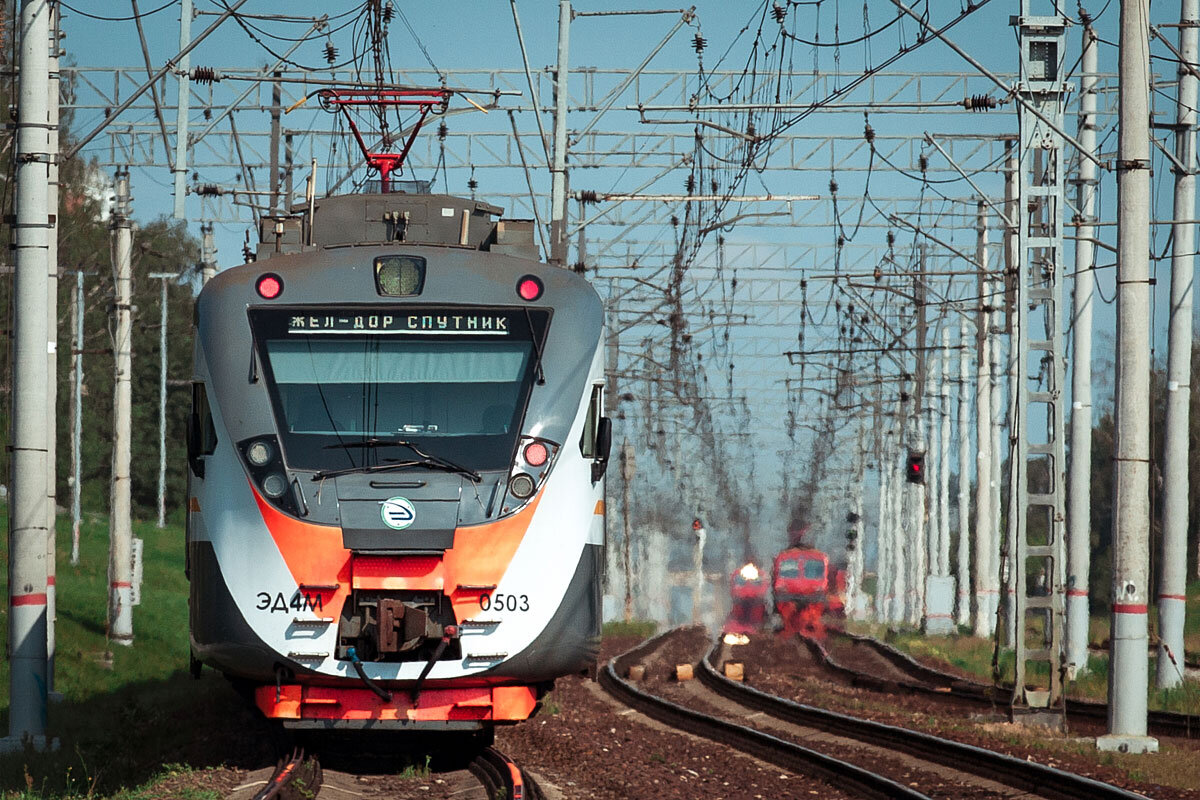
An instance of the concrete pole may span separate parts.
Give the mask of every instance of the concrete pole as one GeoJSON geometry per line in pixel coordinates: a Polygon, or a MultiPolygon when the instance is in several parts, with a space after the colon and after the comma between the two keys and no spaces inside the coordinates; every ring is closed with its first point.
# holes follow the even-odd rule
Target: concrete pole
{"type": "MultiPolygon", "coordinates": [[[[906,548],[904,508],[905,480],[898,472],[890,482],[891,492],[891,529],[893,583],[891,621],[899,623],[906,619],[906,605],[909,601],[906,548]]],[[[902,460],[902,440],[899,436],[891,460],[893,470],[902,460]]],[[[900,420],[904,420],[902,411],[896,417],[900,420]]]]}
{"type": "Polygon", "coordinates": [[[939,408],[941,376],[940,371],[940,360],[935,360],[930,371],[931,389],[927,395],[926,415],[928,430],[927,480],[928,514],[928,536],[924,543],[926,550],[926,574],[941,574],[939,557],[942,532],[939,510],[940,499],[939,494],[941,475],[944,471],[940,446],[939,408]]]}
{"type": "MultiPolygon", "coordinates": [[[[1004,245],[1006,280],[997,283],[997,287],[1003,289],[1004,305],[1008,323],[1008,409],[1010,457],[1017,451],[1011,444],[1015,441],[1020,401],[1020,357],[1021,317],[1015,305],[1017,296],[1021,261],[1019,217],[1020,213],[1019,162],[1016,143],[1011,141],[1005,146],[1009,153],[1005,173],[1005,214],[1012,223],[1005,226],[1004,245]]],[[[1003,588],[1007,602],[1006,627],[1006,645],[1015,649],[1017,624],[1016,601],[1017,571],[1015,559],[1020,531],[1018,515],[1012,511],[1018,507],[1018,486],[1013,477],[1017,474],[1010,458],[1006,513],[1007,550],[1009,554],[1003,588]]],[[[992,512],[999,515],[998,501],[992,512]]],[[[995,481],[1001,481],[998,467],[995,481]]]]}
{"type": "MultiPolygon", "coordinates": [[[[1168,342],[1166,421],[1164,437],[1164,491],[1163,536],[1158,603],[1160,644],[1158,648],[1156,686],[1161,689],[1178,686],[1183,680],[1183,668],[1189,484],[1188,473],[1189,416],[1193,319],[1193,269],[1195,242],[1194,218],[1197,162],[1195,145],[1196,135],[1198,82],[1190,68],[1180,66],[1177,110],[1176,155],[1187,171],[1175,170],[1174,216],[1170,316],[1168,342]]],[[[1200,0],[1181,0],[1180,53],[1189,65],[1197,62],[1200,0]]]]}
{"type": "MultiPolygon", "coordinates": [[[[1066,654],[1068,679],[1075,679],[1087,671],[1087,651],[1090,617],[1089,604],[1091,493],[1092,388],[1091,384],[1092,324],[1095,275],[1092,269],[1096,249],[1093,245],[1097,180],[1097,169],[1089,159],[1080,158],[1077,182],[1077,235],[1075,257],[1072,332],[1072,397],[1067,509],[1066,654]]],[[[1078,136],[1081,145],[1094,152],[1096,147],[1098,44],[1094,29],[1088,23],[1083,30],[1083,47],[1080,79],[1081,91],[1078,136]]]]}
{"type": "MultiPolygon", "coordinates": [[[[185,219],[186,181],[188,145],[188,122],[190,98],[190,50],[179,59],[176,72],[178,84],[176,125],[176,142],[174,164],[174,204],[173,217],[177,219],[185,219]]],[[[181,0],[179,48],[183,52],[191,42],[190,32],[193,13],[193,0],[181,0]]]]}
{"type": "Polygon", "coordinates": [[[853,548],[847,552],[846,612],[848,618],[861,619],[860,609],[862,605],[860,601],[864,553],[863,493],[866,456],[865,436],[866,432],[866,420],[860,422],[857,437],[855,483],[851,503],[855,520],[853,524],[853,548]]]}
{"type": "MultiPolygon", "coordinates": [[[[47,249],[47,344],[46,408],[50,417],[46,453],[47,481],[47,614],[47,691],[54,693],[56,638],[56,592],[57,454],[57,383],[58,277],[57,223],[59,200],[59,161],[55,158],[48,163],[47,202],[50,216],[47,235],[50,245],[47,249]]],[[[48,40],[48,97],[47,112],[49,152],[59,153],[59,102],[60,87],[59,64],[59,14],[52,5],[50,33],[48,40]]]]}
{"type": "MultiPolygon", "coordinates": [[[[993,418],[992,422],[991,511],[992,532],[991,559],[994,573],[992,579],[997,590],[993,597],[991,620],[994,634],[998,608],[1002,592],[1005,599],[1006,609],[1011,611],[1016,599],[1010,595],[1006,575],[1014,573],[1009,565],[1002,563],[1001,507],[1000,486],[1002,479],[1002,454],[1004,450],[1004,415],[1002,411],[1005,407],[1001,376],[1005,367],[1002,349],[1001,335],[992,335],[992,369],[991,382],[993,418]]],[[[997,296],[1002,296],[1002,283],[997,280],[993,283],[997,296]]],[[[1011,612],[1007,618],[1012,619],[1011,612]]]]}
{"type": "Polygon", "coordinates": [[[695,583],[693,605],[693,624],[700,624],[704,623],[703,612],[706,606],[704,595],[705,582],[704,567],[704,553],[706,541],[706,528],[702,525],[694,530],[696,544],[694,554],[695,583]]]}
{"type": "Polygon", "coordinates": [[[280,159],[282,100],[281,72],[275,71],[273,75],[270,114],[270,133],[268,158],[270,166],[269,184],[270,198],[270,215],[274,216],[280,213],[281,198],[280,181],[281,174],[280,159]]]}
{"type": "Polygon", "coordinates": [[[11,477],[13,488],[9,509],[9,686],[10,694],[9,735],[0,744],[2,751],[21,750],[23,737],[31,737],[37,747],[45,747],[47,688],[47,469],[46,458],[50,427],[46,406],[48,319],[45,306],[47,300],[48,250],[55,245],[50,235],[48,191],[50,162],[55,158],[48,133],[50,4],[45,0],[24,0],[20,15],[20,63],[16,139],[15,258],[13,344],[13,403],[11,477]]]}
{"type": "Polygon", "coordinates": [[[950,390],[950,343],[951,339],[949,326],[942,326],[942,349],[940,395],[941,421],[939,460],[940,465],[938,493],[938,511],[941,533],[938,544],[937,567],[937,574],[944,577],[950,577],[950,546],[949,493],[951,423],[950,390]]]}
{"type": "Polygon", "coordinates": [[[886,623],[890,618],[891,553],[889,516],[891,510],[889,501],[891,473],[895,466],[890,460],[890,437],[885,433],[882,438],[881,448],[878,454],[879,484],[877,538],[875,604],[875,620],[880,623],[886,623]]]}
{"type": "Polygon", "coordinates": [[[206,284],[216,273],[216,251],[213,234],[213,223],[204,221],[201,225],[202,250],[201,269],[202,285],[206,284]]]}
{"type": "Polygon", "coordinates": [[[621,454],[622,500],[623,544],[624,602],[624,618],[626,622],[631,622],[633,618],[633,604],[632,581],[630,513],[629,485],[634,473],[632,446],[625,440],[622,445],[621,454]]]}
{"type": "Polygon", "coordinates": [[[969,495],[971,482],[970,469],[970,401],[971,387],[969,379],[970,361],[969,331],[967,322],[963,320],[960,325],[958,425],[958,530],[957,565],[957,604],[955,621],[960,627],[970,623],[970,558],[969,495]]]}
{"type": "Polygon", "coordinates": [[[116,202],[113,213],[114,251],[115,378],[114,385],[114,436],[110,504],[110,519],[108,636],[116,644],[128,646],[133,642],[132,613],[132,545],[130,472],[131,456],[131,317],[132,279],[131,270],[132,236],[128,171],[118,171],[116,177],[116,202]]]}
{"type": "Polygon", "coordinates": [[[1117,349],[1115,470],[1111,650],[1109,676],[1108,735],[1097,738],[1097,748],[1137,752],[1157,751],[1157,741],[1147,735],[1149,557],[1149,488],[1150,330],[1149,211],[1150,207],[1149,98],[1149,0],[1124,0],[1120,5],[1118,173],[1117,298],[1117,349]]]}
{"type": "Polygon", "coordinates": [[[72,541],[70,563],[76,566],[79,562],[80,533],[81,519],[81,467],[82,397],[84,326],[84,272],[76,269],[75,299],[72,316],[74,335],[74,345],[72,349],[73,387],[71,416],[72,420],[72,541]]]}
{"type": "Polygon", "coordinates": [[[981,270],[979,280],[980,309],[977,323],[976,344],[978,355],[976,378],[976,419],[977,475],[975,496],[976,500],[974,537],[975,557],[973,583],[976,600],[973,621],[974,635],[987,639],[992,632],[991,615],[995,568],[991,558],[992,530],[991,513],[991,452],[992,436],[990,421],[992,417],[990,380],[991,366],[990,328],[991,284],[986,277],[988,262],[988,237],[984,204],[980,200],[977,210],[977,236],[976,259],[981,270]]]}
{"type": "Polygon", "coordinates": [[[167,335],[168,313],[168,278],[160,274],[159,278],[161,286],[160,307],[160,335],[159,339],[160,361],[159,406],[159,465],[157,495],[158,514],[157,528],[165,528],[166,500],[166,416],[167,394],[167,335]]]}
{"type": "Polygon", "coordinates": [[[569,31],[572,12],[570,0],[560,0],[557,62],[555,78],[555,100],[552,159],[552,191],[550,217],[550,262],[565,267],[567,258],[566,215],[567,210],[566,169],[568,94],[568,76],[569,31]]]}

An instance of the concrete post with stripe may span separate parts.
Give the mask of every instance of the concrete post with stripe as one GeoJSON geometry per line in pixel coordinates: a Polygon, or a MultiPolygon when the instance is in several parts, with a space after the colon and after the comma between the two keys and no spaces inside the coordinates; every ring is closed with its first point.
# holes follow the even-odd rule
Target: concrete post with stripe
{"type": "Polygon", "coordinates": [[[1117,350],[1115,470],[1111,647],[1109,673],[1108,734],[1097,738],[1097,749],[1139,753],[1157,752],[1157,740],[1147,735],[1149,558],[1150,360],[1150,321],[1149,218],[1150,214],[1149,73],[1149,0],[1126,0],[1120,5],[1118,178],[1117,283],[1117,350]]]}
{"type": "Polygon", "coordinates": [[[47,348],[48,250],[55,245],[50,236],[49,165],[53,158],[49,133],[49,67],[50,5],[48,0],[25,0],[19,13],[20,65],[16,143],[15,253],[13,350],[12,497],[10,502],[8,543],[10,696],[9,735],[0,741],[0,751],[20,751],[27,736],[38,747],[45,747],[47,690],[47,450],[52,414],[46,414],[47,348]]]}
{"type": "MultiPolygon", "coordinates": [[[[1092,424],[1091,355],[1095,248],[1093,243],[1097,184],[1097,167],[1088,159],[1080,157],[1077,181],[1077,235],[1074,270],[1071,434],[1067,503],[1067,540],[1066,625],[1067,678],[1074,679],[1087,672],[1090,613],[1089,600],[1091,509],[1091,446],[1092,424]]],[[[1094,152],[1096,146],[1098,40],[1089,23],[1084,27],[1081,75],[1081,91],[1078,135],[1080,144],[1094,152]]]]}
{"type": "Polygon", "coordinates": [[[971,386],[969,379],[971,349],[968,324],[965,319],[960,322],[959,347],[959,393],[957,426],[959,450],[958,457],[958,534],[957,557],[957,591],[956,624],[963,626],[970,624],[970,523],[969,519],[970,467],[970,434],[971,430],[970,403],[971,386]]]}
{"type": "Polygon", "coordinates": [[[133,641],[132,610],[132,537],[131,514],[131,383],[132,361],[131,347],[132,277],[131,273],[132,233],[128,171],[118,171],[116,178],[116,203],[113,214],[114,326],[115,373],[114,394],[114,433],[110,504],[110,519],[108,633],[111,642],[128,647],[133,641]]]}
{"type": "Polygon", "coordinates": [[[1176,156],[1186,169],[1174,169],[1175,183],[1170,315],[1168,343],[1166,423],[1164,439],[1164,495],[1163,532],[1158,603],[1158,623],[1160,639],[1156,668],[1156,686],[1161,689],[1177,687],[1183,681],[1189,478],[1188,471],[1190,385],[1193,336],[1193,284],[1195,239],[1196,135],[1198,82],[1192,64],[1197,63],[1200,16],[1200,0],[1182,0],[1179,47],[1185,65],[1180,65],[1177,105],[1176,156]]]}

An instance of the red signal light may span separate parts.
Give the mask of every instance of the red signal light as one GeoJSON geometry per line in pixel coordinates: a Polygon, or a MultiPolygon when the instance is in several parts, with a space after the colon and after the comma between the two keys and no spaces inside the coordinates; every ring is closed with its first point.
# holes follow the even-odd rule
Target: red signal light
{"type": "Polygon", "coordinates": [[[527,301],[533,301],[538,299],[542,294],[544,290],[544,286],[541,280],[532,275],[526,275],[519,280],[517,286],[517,292],[520,297],[527,301]]]}
{"type": "Polygon", "coordinates": [[[259,277],[256,284],[256,289],[259,295],[265,299],[273,299],[279,296],[283,290],[283,280],[277,275],[270,272],[259,277]]]}
{"type": "Polygon", "coordinates": [[[549,453],[545,445],[539,442],[533,442],[524,449],[524,459],[530,466],[539,467],[546,463],[549,453]]]}
{"type": "Polygon", "coordinates": [[[906,462],[906,480],[911,483],[921,484],[925,483],[924,472],[925,453],[922,451],[909,451],[906,462]]]}

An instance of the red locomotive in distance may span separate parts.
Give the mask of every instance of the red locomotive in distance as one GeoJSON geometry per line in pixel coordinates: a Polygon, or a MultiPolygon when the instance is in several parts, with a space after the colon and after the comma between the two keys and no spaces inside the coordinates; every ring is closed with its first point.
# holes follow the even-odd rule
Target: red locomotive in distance
{"type": "Polygon", "coordinates": [[[821,620],[826,608],[829,571],[829,560],[827,555],[819,550],[793,547],[780,552],[774,560],[772,585],[775,610],[782,620],[784,633],[802,632],[809,635],[823,635],[824,629],[821,620]]]}
{"type": "Polygon", "coordinates": [[[733,573],[730,580],[731,602],[731,609],[724,627],[725,633],[747,635],[761,630],[766,622],[768,614],[767,603],[768,582],[765,576],[753,562],[744,565],[733,573]]]}

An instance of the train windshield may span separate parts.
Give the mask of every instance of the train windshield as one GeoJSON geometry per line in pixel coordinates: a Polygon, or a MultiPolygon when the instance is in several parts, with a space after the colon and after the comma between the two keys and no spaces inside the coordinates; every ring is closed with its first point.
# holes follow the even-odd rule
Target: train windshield
{"type": "Polygon", "coordinates": [[[255,312],[252,317],[282,443],[291,468],[333,470],[388,464],[412,459],[413,451],[401,442],[413,443],[423,451],[476,470],[506,468],[511,461],[531,386],[540,343],[549,317],[497,312],[394,314],[332,313],[323,308],[319,313],[255,312]]]}

